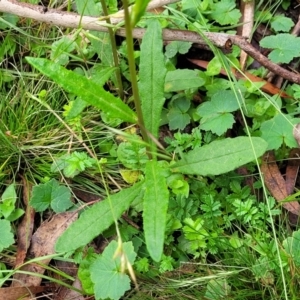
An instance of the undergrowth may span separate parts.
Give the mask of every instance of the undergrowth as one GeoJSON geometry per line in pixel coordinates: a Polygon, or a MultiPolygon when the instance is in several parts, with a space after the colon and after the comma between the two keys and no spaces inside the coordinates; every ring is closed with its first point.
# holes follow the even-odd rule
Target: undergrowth
{"type": "MultiPolygon", "coordinates": [[[[290,215],[272,192],[268,192],[261,168],[267,151],[274,153],[281,170],[286,167],[290,150],[299,147],[293,135],[293,128],[299,121],[299,85],[288,82],[284,82],[281,96],[276,89],[264,91],[264,81],[253,80],[252,74],[262,79],[268,71],[248,57],[245,71],[239,66],[240,49],[234,46],[229,51],[220,51],[203,33],[208,31],[235,34],[242,15],[235,1],[181,1],[165,6],[162,13],[145,12],[148,1],[137,1],[134,11],[128,14],[126,1],[101,1],[104,11],[99,1],[68,1],[68,9],[82,15],[112,14],[125,7],[126,38],[114,38],[114,31],[109,34],[81,29],[59,29],[6,14],[2,15],[0,56],[2,61],[0,75],[2,85],[0,107],[0,174],[1,178],[0,229],[2,233],[0,270],[1,285],[6,288],[17,274],[22,272],[25,261],[18,268],[11,262],[20,250],[15,236],[29,205],[40,215],[34,220],[36,228],[52,214],[79,212],[79,218],[56,240],[54,259],[76,264],[77,274],[72,278],[64,272],[45,267],[49,276],[43,278],[71,288],[72,280],[78,276],[82,286],[78,292],[97,299],[298,299],[300,262],[297,256],[299,235],[297,223],[291,224],[290,215]],[[194,30],[203,38],[209,47],[201,52],[190,42],[174,41],[163,44],[162,28],[194,30]],[[130,36],[135,25],[146,30],[142,40],[135,40],[130,36]],[[55,271],[65,278],[57,281],[55,271]],[[209,61],[205,67],[199,68],[200,62],[209,61]],[[244,75],[238,78],[232,68],[244,75]]],[[[260,45],[269,50],[268,57],[273,62],[297,65],[300,55],[299,38],[289,33],[295,22],[290,15],[292,4],[287,2],[257,1],[253,34],[261,27],[271,35],[261,39],[260,45]]],[[[50,1],[49,7],[57,7],[59,3],[50,1]]]]}

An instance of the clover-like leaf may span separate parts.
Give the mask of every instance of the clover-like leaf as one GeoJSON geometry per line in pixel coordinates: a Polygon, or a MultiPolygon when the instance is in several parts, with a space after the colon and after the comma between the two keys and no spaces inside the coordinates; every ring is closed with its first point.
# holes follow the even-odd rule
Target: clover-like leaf
{"type": "Polygon", "coordinates": [[[166,57],[170,58],[174,57],[177,53],[182,54],[186,54],[190,48],[192,44],[191,42],[177,41],[173,41],[166,46],[166,51],[165,53],[166,57]]]}
{"type": "Polygon", "coordinates": [[[260,41],[260,45],[265,48],[272,49],[273,49],[268,56],[270,60],[271,60],[275,63],[288,63],[295,57],[296,57],[300,56],[300,38],[294,36],[290,34],[278,34],[274,36],[268,36],[264,38],[260,41]]]}
{"type": "Polygon", "coordinates": [[[190,107],[190,101],[188,100],[184,97],[178,97],[178,98],[174,100],[167,116],[169,121],[169,126],[171,130],[175,130],[178,129],[182,130],[189,124],[190,120],[191,119],[189,113],[188,115],[188,111],[190,107]]]}
{"type": "MultiPolygon", "coordinates": [[[[102,254],[102,255],[98,257],[92,265],[90,269],[91,273],[91,278],[94,284],[94,288],[96,299],[106,299],[108,298],[116,300],[120,299],[125,292],[130,289],[130,280],[129,276],[122,271],[121,260],[121,256],[117,256],[116,252],[119,247],[117,241],[112,241],[105,249],[102,254]]],[[[136,254],[133,247],[132,242],[122,243],[122,248],[121,250],[131,265],[135,262],[136,254]]]]}
{"type": "Polygon", "coordinates": [[[228,24],[232,25],[237,24],[241,16],[240,10],[236,9],[236,1],[232,0],[223,0],[217,2],[212,5],[212,11],[210,15],[213,19],[221,25],[225,25],[228,24]]]}
{"type": "Polygon", "coordinates": [[[294,26],[294,22],[290,19],[292,18],[285,17],[284,15],[279,15],[272,18],[271,24],[271,28],[275,30],[277,32],[289,32],[292,27],[294,26]]]}
{"type": "Polygon", "coordinates": [[[298,147],[297,143],[293,135],[293,126],[300,121],[299,117],[298,119],[292,119],[289,115],[279,114],[271,119],[262,123],[261,128],[261,136],[268,144],[267,150],[278,149],[284,142],[286,146],[291,148],[298,147]]]}
{"type": "Polygon", "coordinates": [[[234,117],[230,112],[236,111],[239,107],[235,94],[231,91],[223,91],[217,93],[213,95],[211,101],[208,101],[202,104],[198,107],[197,112],[202,118],[200,124],[200,129],[209,130],[218,135],[221,135],[227,131],[227,129],[231,128],[234,122],[234,117]]]}
{"type": "Polygon", "coordinates": [[[58,181],[52,179],[44,184],[40,184],[33,187],[32,193],[32,197],[30,201],[30,205],[38,212],[41,212],[47,209],[51,205],[52,209],[57,213],[65,211],[72,206],[71,194],[68,188],[64,186],[60,186],[58,181]]]}

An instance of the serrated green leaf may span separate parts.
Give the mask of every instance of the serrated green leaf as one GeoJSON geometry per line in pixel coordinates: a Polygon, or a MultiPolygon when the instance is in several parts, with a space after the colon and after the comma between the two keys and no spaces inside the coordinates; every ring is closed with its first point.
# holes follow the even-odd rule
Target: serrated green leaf
{"type": "Polygon", "coordinates": [[[203,130],[210,131],[220,136],[225,133],[228,129],[232,128],[233,124],[235,123],[234,116],[230,113],[225,113],[214,116],[207,118],[203,118],[199,127],[199,128],[203,130]]]}
{"type": "Polygon", "coordinates": [[[12,232],[12,230],[10,222],[6,220],[0,220],[0,230],[1,234],[0,243],[0,251],[1,253],[3,249],[7,248],[13,244],[14,242],[14,236],[12,232]]]}
{"type": "Polygon", "coordinates": [[[178,69],[176,70],[167,72],[165,80],[165,92],[170,92],[184,90],[192,88],[197,88],[203,86],[205,82],[205,80],[199,76],[199,71],[195,70],[183,69],[178,69]]]}
{"type": "Polygon", "coordinates": [[[52,62],[46,59],[41,58],[25,57],[28,62],[42,73],[49,77],[58,84],[62,86],[65,90],[78,96],[88,103],[104,111],[112,117],[118,118],[136,124],[137,118],[134,112],[118,98],[114,96],[90,80],[74,72],[67,70],[59,65],[52,62]]]}
{"type": "Polygon", "coordinates": [[[252,161],[257,157],[259,157],[267,150],[267,143],[263,139],[256,137],[251,137],[251,143],[249,137],[238,137],[233,139],[229,138],[215,141],[209,144],[193,150],[187,153],[182,155],[182,159],[171,167],[174,172],[180,172],[186,174],[192,174],[205,176],[210,175],[217,175],[226,173],[252,161]]]}
{"type": "Polygon", "coordinates": [[[229,113],[238,109],[239,105],[235,95],[232,91],[224,91],[216,93],[212,96],[211,101],[208,101],[202,104],[197,108],[197,112],[202,118],[200,124],[200,128],[204,130],[210,130],[218,135],[221,135],[227,131],[227,129],[231,128],[234,122],[234,116],[229,113]]]}
{"type": "Polygon", "coordinates": [[[164,82],[166,74],[166,70],[164,62],[164,56],[162,50],[163,46],[162,37],[162,30],[158,20],[153,20],[148,27],[142,41],[140,59],[140,80],[139,84],[143,115],[146,129],[154,136],[157,137],[161,116],[161,112],[165,101],[164,94],[164,82]]]}
{"type": "MultiPolygon", "coordinates": [[[[126,291],[130,289],[130,280],[129,276],[125,273],[121,272],[121,257],[119,256],[114,257],[119,246],[116,241],[112,241],[105,249],[102,255],[97,258],[93,263],[90,269],[92,281],[94,282],[94,288],[96,299],[108,299],[106,298],[117,300],[123,296],[126,291]]],[[[135,262],[136,254],[133,247],[132,242],[127,242],[122,244],[122,250],[126,256],[131,265],[135,262]]]]}
{"type": "Polygon", "coordinates": [[[6,219],[10,216],[15,209],[15,204],[17,197],[14,184],[10,184],[5,190],[1,197],[0,206],[0,215],[2,214],[6,219]]]}
{"type": "Polygon", "coordinates": [[[212,11],[210,14],[211,18],[217,22],[221,25],[228,25],[226,24],[234,25],[238,23],[240,19],[241,15],[240,11],[236,8],[236,1],[234,0],[221,0],[223,1],[218,1],[218,2],[211,5],[212,9],[212,11]]]}
{"type": "Polygon", "coordinates": [[[67,252],[75,250],[80,247],[86,245],[94,238],[100,234],[111,225],[114,223],[114,216],[117,220],[136,198],[141,197],[143,192],[142,186],[144,182],[140,182],[129,188],[121,191],[116,194],[110,196],[110,199],[106,199],[94,205],[90,208],[82,213],[79,219],[70,226],[57,241],[55,248],[57,252],[67,252]],[[113,213],[111,210],[113,207],[113,213]]]}
{"type": "Polygon", "coordinates": [[[73,205],[71,198],[71,194],[68,188],[64,186],[60,186],[59,182],[54,179],[52,179],[44,184],[40,184],[36,186],[34,186],[32,192],[32,196],[30,200],[30,204],[37,212],[41,212],[47,209],[51,205],[52,209],[57,213],[65,211],[73,205]]]}
{"type": "Polygon", "coordinates": [[[165,175],[165,170],[161,168],[157,161],[150,161],[146,164],[145,173],[145,192],[143,204],[143,224],[147,249],[150,255],[153,260],[159,262],[163,253],[163,248],[168,206],[169,198],[169,193],[164,175],[165,175]]]}
{"type": "Polygon", "coordinates": [[[263,122],[260,129],[262,134],[261,136],[268,144],[267,150],[278,149],[284,142],[286,146],[292,148],[298,147],[297,143],[293,135],[293,126],[300,122],[300,118],[291,118],[289,115],[279,114],[269,120],[264,122],[263,122]]]}
{"type": "Polygon", "coordinates": [[[292,18],[285,17],[284,15],[280,15],[274,17],[271,22],[271,28],[275,30],[277,32],[289,32],[294,25],[294,22],[290,19],[292,18]]]}
{"type": "Polygon", "coordinates": [[[54,185],[52,188],[51,198],[51,207],[53,210],[53,211],[57,213],[64,212],[73,205],[72,201],[71,200],[71,195],[70,191],[67,187],[63,186],[59,186],[58,181],[55,187],[54,185]]]}
{"type": "Polygon", "coordinates": [[[300,38],[294,36],[290,34],[278,34],[274,36],[268,36],[264,38],[260,41],[260,45],[265,48],[273,49],[268,56],[274,63],[288,63],[295,57],[296,57],[300,56],[300,38]]]}
{"type": "Polygon", "coordinates": [[[138,140],[131,140],[133,141],[128,141],[120,143],[117,150],[117,154],[118,158],[123,165],[127,168],[134,170],[139,170],[144,167],[145,163],[147,162],[149,158],[148,158],[146,146],[138,142],[138,140]]]}
{"type": "MultiPolygon", "coordinates": [[[[115,72],[115,68],[113,67],[104,67],[100,66],[102,67],[95,67],[90,70],[91,78],[91,80],[97,84],[97,85],[102,86],[106,83],[113,74],[115,72]]],[[[81,114],[84,109],[88,106],[88,103],[80,98],[81,97],[77,97],[74,101],[70,102],[70,108],[64,115],[67,119],[71,119],[76,117],[81,114]]]]}
{"type": "Polygon", "coordinates": [[[181,111],[177,108],[171,108],[169,111],[169,113],[167,115],[169,122],[169,126],[170,130],[178,130],[176,129],[183,130],[190,122],[190,120],[191,118],[189,114],[181,111]]]}

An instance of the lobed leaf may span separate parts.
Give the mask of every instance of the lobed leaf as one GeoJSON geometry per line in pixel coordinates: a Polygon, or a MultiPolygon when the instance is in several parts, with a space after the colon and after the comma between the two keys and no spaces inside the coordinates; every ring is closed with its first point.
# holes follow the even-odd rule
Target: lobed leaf
{"type": "Polygon", "coordinates": [[[59,185],[59,182],[53,179],[43,184],[41,184],[34,186],[32,192],[32,196],[30,200],[30,205],[38,212],[45,211],[51,204],[51,207],[56,213],[63,212],[70,208],[73,204],[71,200],[71,195],[70,191],[67,187],[59,185]]]}
{"type": "Polygon", "coordinates": [[[271,60],[275,63],[288,63],[295,57],[299,57],[300,55],[300,38],[287,33],[285,34],[278,34],[274,36],[268,36],[264,38],[260,41],[260,45],[265,48],[273,49],[268,56],[270,60],[271,60]]]}
{"type": "Polygon", "coordinates": [[[266,121],[262,123],[261,127],[261,131],[262,135],[261,136],[268,144],[267,150],[278,149],[283,143],[287,146],[291,148],[298,147],[297,143],[293,135],[293,126],[299,122],[300,122],[300,118],[292,118],[288,115],[285,115],[281,113],[271,119],[266,121]]]}
{"type": "MultiPolygon", "coordinates": [[[[130,279],[128,275],[121,271],[122,267],[122,261],[120,256],[116,256],[116,252],[119,246],[117,241],[112,241],[105,249],[102,254],[93,262],[90,269],[91,273],[91,278],[94,283],[94,288],[96,299],[108,299],[106,298],[117,300],[121,298],[126,291],[130,289],[130,279]]],[[[121,251],[123,251],[130,264],[134,263],[136,256],[132,242],[127,242],[122,244],[121,251]]]]}

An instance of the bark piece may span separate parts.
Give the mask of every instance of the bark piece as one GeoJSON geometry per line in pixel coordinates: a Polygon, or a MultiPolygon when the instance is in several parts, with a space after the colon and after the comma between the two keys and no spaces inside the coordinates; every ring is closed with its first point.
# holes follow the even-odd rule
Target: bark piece
{"type": "Polygon", "coordinates": [[[29,204],[31,185],[26,179],[25,177],[21,176],[23,184],[23,202],[26,207],[25,214],[21,222],[18,227],[17,232],[17,242],[18,240],[17,248],[17,252],[16,256],[15,267],[23,264],[26,257],[27,251],[30,245],[30,241],[32,237],[34,222],[35,211],[29,204]]]}

